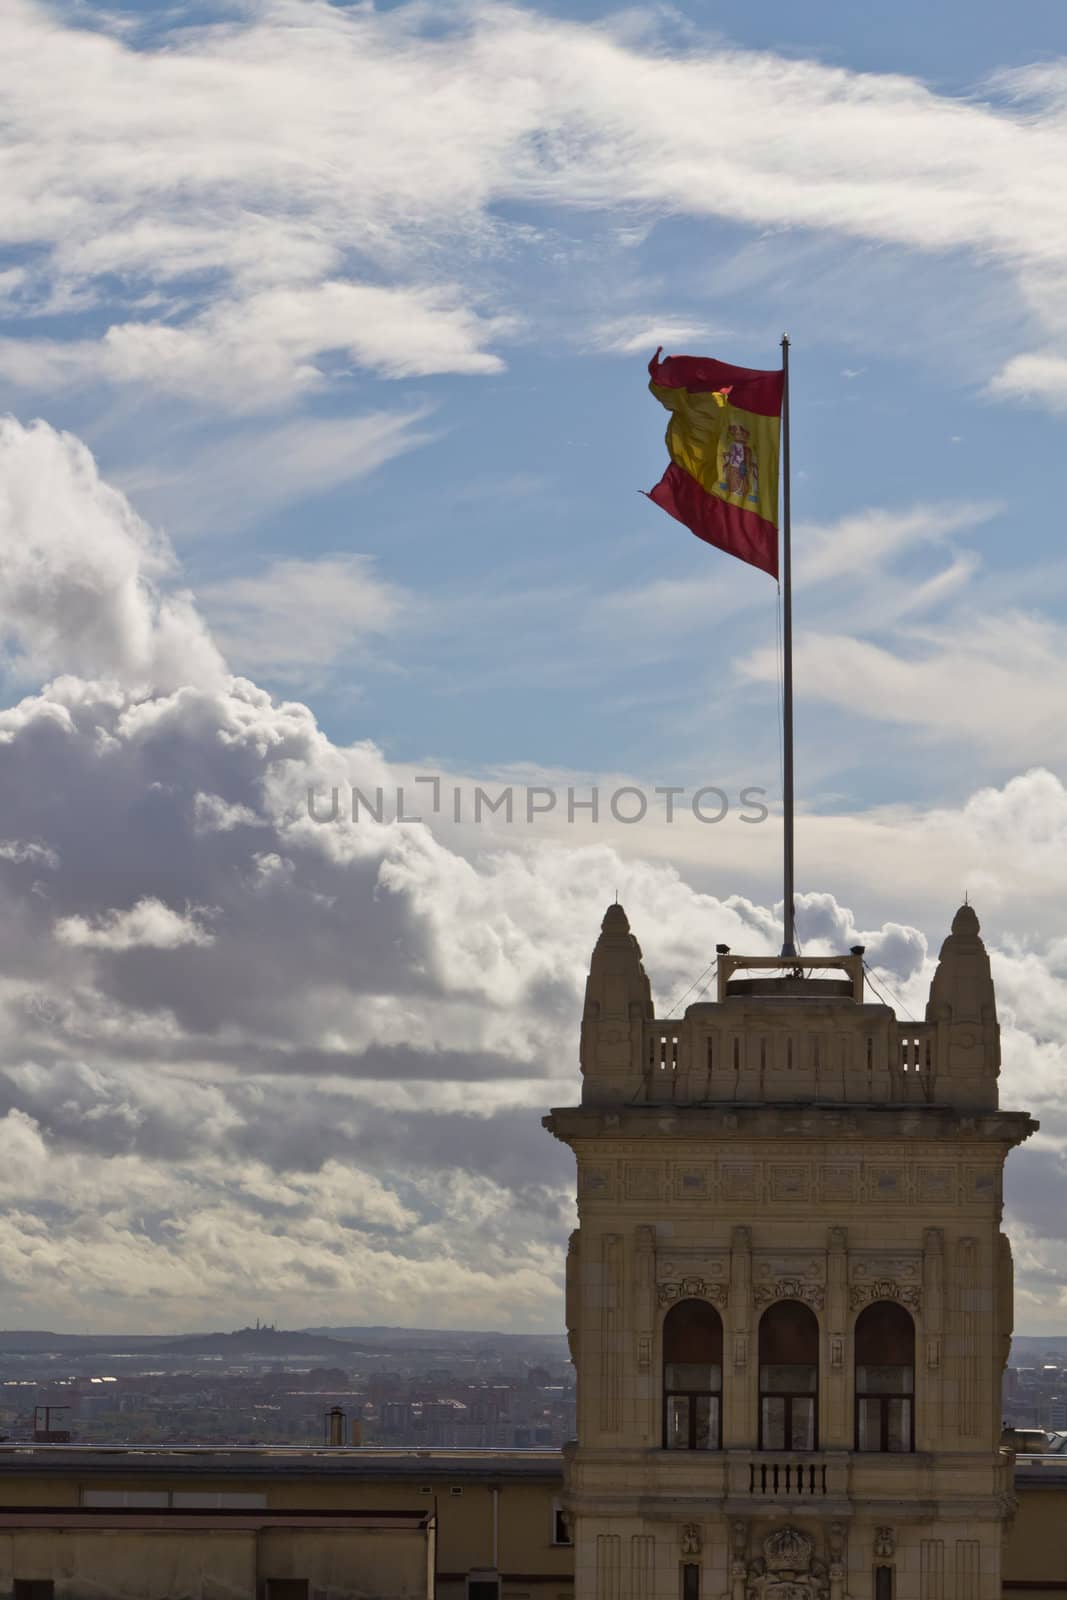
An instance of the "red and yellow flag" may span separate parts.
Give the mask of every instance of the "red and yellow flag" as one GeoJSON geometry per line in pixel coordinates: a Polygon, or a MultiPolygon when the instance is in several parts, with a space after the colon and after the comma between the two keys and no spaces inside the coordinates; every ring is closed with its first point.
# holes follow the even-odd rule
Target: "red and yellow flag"
{"type": "Polygon", "coordinates": [[[746,369],[705,358],[673,356],[661,361],[659,349],[649,365],[651,392],[671,414],[665,439],[672,463],[648,497],[703,540],[778,577],[778,485],[780,426],[783,392],[783,371],[746,369]]]}

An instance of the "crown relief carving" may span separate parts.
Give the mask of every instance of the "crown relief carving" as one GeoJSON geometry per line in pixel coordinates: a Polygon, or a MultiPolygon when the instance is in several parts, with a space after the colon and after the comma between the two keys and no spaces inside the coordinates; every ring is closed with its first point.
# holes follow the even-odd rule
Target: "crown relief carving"
{"type": "Polygon", "coordinates": [[[705,1299],[718,1306],[725,1308],[728,1302],[728,1291],[726,1285],[709,1281],[699,1276],[687,1276],[676,1279],[663,1281],[657,1284],[657,1298],[660,1306],[668,1305],[679,1299],[692,1298],[705,1299]]]}
{"type": "Polygon", "coordinates": [[[821,1283],[813,1283],[792,1277],[776,1279],[770,1282],[761,1282],[756,1285],[753,1292],[753,1300],[756,1307],[761,1307],[778,1300],[789,1299],[799,1300],[820,1311],[823,1307],[825,1300],[825,1289],[821,1283]]]}
{"type": "Polygon", "coordinates": [[[735,1560],[731,1570],[736,1577],[744,1579],[743,1600],[830,1600],[831,1567],[815,1556],[813,1540],[795,1527],[787,1526],[773,1531],[762,1540],[762,1555],[751,1561],[735,1560]]]}
{"type": "Polygon", "coordinates": [[[921,1292],[917,1284],[901,1283],[895,1279],[886,1278],[864,1283],[854,1284],[851,1289],[850,1302],[852,1309],[857,1309],[872,1301],[881,1300],[889,1300],[896,1301],[910,1310],[919,1311],[921,1303],[921,1292]]]}

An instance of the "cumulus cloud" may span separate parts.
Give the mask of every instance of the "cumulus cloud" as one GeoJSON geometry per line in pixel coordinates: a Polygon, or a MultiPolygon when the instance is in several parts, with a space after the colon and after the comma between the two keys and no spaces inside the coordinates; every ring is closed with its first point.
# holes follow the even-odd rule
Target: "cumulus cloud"
{"type": "Polygon", "coordinates": [[[184,945],[206,946],[214,942],[213,935],[191,914],[178,912],[156,898],[149,896],[139,900],[127,910],[112,910],[91,918],[76,915],[58,919],[54,935],[63,944],[77,948],[104,951],[124,951],[139,947],[170,951],[184,945]]]}
{"type": "Polygon", "coordinates": [[[38,678],[56,670],[117,679],[147,687],[218,681],[222,660],[188,595],[162,588],[174,572],[174,560],[166,540],[146,525],[121,493],[100,479],[92,456],[82,442],[39,421],[28,427],[9,417],[0,419],[0,545],[4,559],[4,581],[0,594],[0,644],[17,674],[38,678]]]}
{"type": "MultiPolygon", "coordinates": [[[[558,1328],[564,1239],[573,1215],[571,1160],[539,1127],[539,1111],[576,1096],[576,1024],[589,954],[604,907],[618,890],[642,942],[662,1013],[702,992],[715,942],[767,954],[781,943],[773,892],[733,896],[738,861],[719,845],[714,888],[696,888],[666,858],[678,836],[619,829],[579,845],[562,833],[532,838],[371,819],[321,824],[308,815],[307,791],[394,789],[404,778],[372,744],[335,745],[306,707],[229,674],[190,600],[181,613],[191,674],[181,682],[166,584],[176,576],[168,550],[99,477],[79,444],[42,427],[6,434],[17,484],[21,447],[51,472],[59,516],[14,497],[36,553],[21,619],[21,658],[57,664],[66,644],[76,667],[0,712],[0,784],[6,840],[0,852],[0,1183],[10,1202],[0,1223],[0,1278],[12,1321],[182,1328],[244,1315],[252,1298],[286,1321],[365,1319],[558,1328]],[[41,597],[54,593],[74,619],[61,639],[41,597]]],[[[864,942],[872,968],[916,1013],[932,969],[925,939],[942,934],[967,859],[996,912],[990,928],[1005,1021],[1006,1099],[1054,1107],[1067,1021],[1060,992],[1067,791],[1049,772],[1032,772],[951,812],[804,819],[821,870],[850,852],[862,904],[873,900],[878,879],[922,881],[929,918],[871,923],[825,891],[800,896],[801,935],[809,951],[864,942]]],[[[1021,1276],[1033,1327],[1057,1304],[1047,1271],[1063,1250],[1034,1189],[1022,1184],[1014,1201],[1027,1248],[1021,1276]]],[[[1053,1115],[1042,1138],[1057,1173],[1067,1130],[1053,1115]]],[[[750,876],[767,888],[767,842],[750,876]]],[[[357,586],[374,574],[344,569],[357,586]]]]}

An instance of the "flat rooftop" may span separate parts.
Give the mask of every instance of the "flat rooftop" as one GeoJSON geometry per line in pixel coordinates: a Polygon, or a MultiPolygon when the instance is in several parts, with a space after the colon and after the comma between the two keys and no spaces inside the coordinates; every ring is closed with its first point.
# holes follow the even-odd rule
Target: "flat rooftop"
{"type": "MultiPolygon", "coordinates": [[[[0,1443],[0,1476],[43,1475],[121,1475],[214,1477],[230,1475],[244,1477],[328,1476],[416,1482],[431,1475],[453,1479],[560,1479],[563,1471],[562,1451],[554,1449],[512,1449],[396,1448],[372,1446],[224,1445],[132,1445],[0,1443]]],[[[1040,1485],[1067,1487],[1067,1452],[1017,1456],[1015,1479],[1020,1488],[1040,1485]]]]}
{"type": "Polygon", "coordinates": [[[0,1476],[46,1474],[178,1476],[320,1476],[417,1481],[431,1473],[458,1479],[484,1478],[555,1479],[563,1473],[562,1453],[558,1450],[499,1449],[393,1448],[372,1446],[198,1445],[5,1444],[0,1444],[0,1476]]]}

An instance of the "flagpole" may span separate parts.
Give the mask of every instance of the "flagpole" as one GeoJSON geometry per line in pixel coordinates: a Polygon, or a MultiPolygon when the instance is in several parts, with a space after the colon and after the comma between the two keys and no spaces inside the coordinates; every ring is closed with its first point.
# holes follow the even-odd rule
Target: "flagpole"
{"type": "Polygon", "coordinates": [[[789,337],[784,333],[781,340],[783,381],[782,420],[782,460],[783,498],[782,502],[783,654],[783,731],[784,925],[783,956],[795,956],[794,851],[793,680],[792,639],[792,601],[790,495],[789,337]]]}

